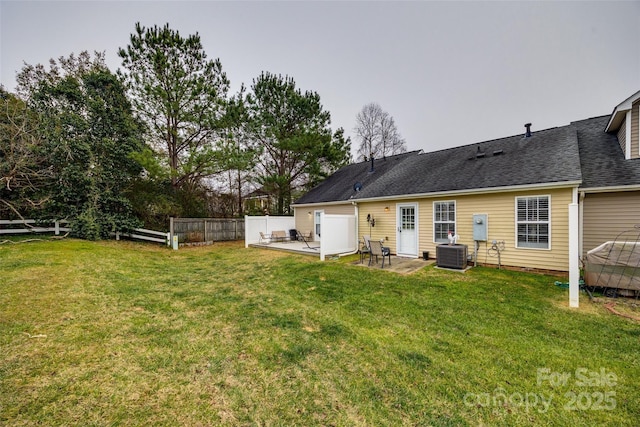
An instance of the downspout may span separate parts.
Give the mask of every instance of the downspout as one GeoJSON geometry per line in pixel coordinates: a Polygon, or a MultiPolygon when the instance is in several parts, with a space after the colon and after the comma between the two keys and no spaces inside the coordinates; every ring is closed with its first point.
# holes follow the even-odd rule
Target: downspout
{"type": "Polygon", "coordinates": [[[355,233],[356,249],[353,251],[345,253],[339,254],[338,253],[338,257],[341,257],[355,254],[359,252],[359,228],[359,211],[357,203],[358,202],[352,201],[352,205],[354,206],[355,212],[355,233]]]}
{"type": "Polygon", "coordinates": [[[584,252],[584,240],[583,242],[584,236],[584,200],[586,196],[585,191],[579,191],[579,202],[578,200],[579,207],[579,249],[581,264],[582,262],[582,255],[584,252]]]}

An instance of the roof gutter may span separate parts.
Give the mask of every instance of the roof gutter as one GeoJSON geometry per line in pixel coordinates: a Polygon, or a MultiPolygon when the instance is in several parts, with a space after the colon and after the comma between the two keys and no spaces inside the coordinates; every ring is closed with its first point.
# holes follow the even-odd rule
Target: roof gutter
{"type": "Polygon", "coordinates": [[[359,201],[360,200],[353,199],[349,199],[349,200],[338,201],[324,202],[309,203],[297,204],[291,204],[292,207],[312,207],[320,205],[326,206],[327,205],[340,205],[355,204],[354,202],[359,201]]]}
{"type": "Polygon", "coordinates": [[[581,181],[567,181],[560,183],[551,183],[514,186],[497,187],[489,189],[485,188],[466,190],[459,190],[412,194],[404,194],[380,197],[365,198],[354,200],[359,203],[366,202],[395,200],[400,199],[409,199],[430,198],[452,196],[501,193],[506,192],[534,190],[545,189],[569,188],[578,187],[581,183],[581,181]]]}
{"type": "Polygon", "coordinates": [[[587,194],[596,193],[606,193],[610,192],[631,191],[640,191],[640,184],[633,184],[635,185],[617,186],[600,187],[580,188],[579,191],[587,194]]]}

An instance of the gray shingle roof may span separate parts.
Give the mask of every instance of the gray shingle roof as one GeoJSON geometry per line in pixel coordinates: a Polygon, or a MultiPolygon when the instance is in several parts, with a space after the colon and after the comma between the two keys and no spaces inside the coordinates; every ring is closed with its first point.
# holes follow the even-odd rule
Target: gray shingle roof
{"type": "Polygon", "coordinates": [[[381,159],[374,159],[374,172],[370,172],[371,168],[370,162],[364,162],[348,165],[340,169],[330,176],[320,184],[312,189],[295,202],[297,204],[345,201],[355,199],[359,193],[373,185],[376,181],[389,173],[389,171],[397,167],[409,158],[419,153],[418,150],[381,159]],[[358,192],[354,187],[358,183],[361,189],[358,192]]]}
{"type": "Polygon", "coordinates": [[[605,133],[604,130],[609,120],[609,116],[600,117],[572,123],[578,131],[581,166],[583,177],[581,188],[594,188],[640,184],[640,159],[632,159],[627,161],[615,135],[605,133]]]}
{"type": "Polygon", "coordinates": [[[369,163],[359,163],[344,167],[299,199],[296,204],[331,202],[455,191],[476,190],[538,184],[582,182],[582,187],[612,186],[631,184],[640,184],[640,160],[625,160],[615,136],[604,132],[609,116],[603,116],[572,123],[566,126],[533,132],[529,138],[519,135],[427,153],[412,152],[375,161],[375,173],[369,173],[369,163]],[[362,184],[361,191],[355,191],[353,187],[358,182],[362,184]]]}

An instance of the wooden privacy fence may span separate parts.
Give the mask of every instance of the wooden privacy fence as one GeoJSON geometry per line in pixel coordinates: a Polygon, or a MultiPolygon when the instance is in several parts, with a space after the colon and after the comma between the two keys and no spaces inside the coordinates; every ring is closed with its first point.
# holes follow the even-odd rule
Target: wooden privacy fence
{"type": "Polygon", "coordinates": [[[244,219],[234,218],[170,218],[170,230],[171,236],[177,236],[179,243],[204,243],[218,241],[227,241],[240,240],[244,239],[245,233],[245,226],[244,219]]]}

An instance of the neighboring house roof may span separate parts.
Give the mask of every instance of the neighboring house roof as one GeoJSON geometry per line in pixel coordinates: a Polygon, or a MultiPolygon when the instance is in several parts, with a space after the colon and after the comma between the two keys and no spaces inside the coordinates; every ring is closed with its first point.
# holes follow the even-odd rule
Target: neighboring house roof
{"type": "Polygon", "coordinates": [[[261,188],[253,191],[247,194],[244,198],[245,200],[248,199],[253,199],[266,198],[270,197],[270,194],[261,188]]]}
{"type": "Polygon", "coordinates": [[[519,135],[427,153],[417,151],[374,161],[375,172],[369,172],[370,166],[368,161],[343,167],[297,201],[295,205],[370,199],[463,191],[487,190],[507,187],[552,184],[580,185],[584,187],[619,186],[640,183],[640,161],[625,160],[615,136],[604,132],[609,116],[602,116],[571,123],[570,125],[532,132],[530,137],[519,135]],[[362,184],[358,192],[353,188],[356,183],[362,184]]]}

